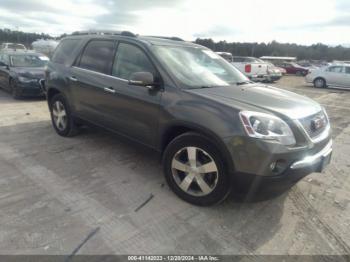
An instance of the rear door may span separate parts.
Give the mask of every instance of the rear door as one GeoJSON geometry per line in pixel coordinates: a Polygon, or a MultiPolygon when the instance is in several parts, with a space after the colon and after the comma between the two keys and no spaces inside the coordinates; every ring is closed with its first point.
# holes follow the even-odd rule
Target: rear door
{"type": "Polygon", "coordinates": [[[117,86],[114,109],[114,128],[120,132],[128,136],[145,144],[153,146],[155,143],[155,138],[157,133],[160,107],[160,102],[162,91],[161,87],[151,90],[146,87],[140,86],[130,85],[128,81],[132,73],[141,72],[149,72],[153,74],[156,82],[161,83],[161,78],[154,64],[143,47],[132,43],[124,42],[120,42],[118,46],[115,60],[112,71],[112,75],[115,79],[117,86]]]}
{"type": "Polygon", "coordinates": [[[345,79],[344,67],[342,66],[330,66],[325,72],[327,84],[335,86],[343,86],[345,79]]]}
{"type": "Polygon", "coordinates": [[[112,66],[116,48],[116,43],[114,40],[102,39],[91,39],[86,45],[77,64],[72,67],[70,79],[72,93],[74,98],[75,108],[77,115],[84,119],[88,120],[94,123],[110,128],[113,120],[113,115],[116,109],[115,93],[116,85],[116,81],[111,75],[112,66]]]}

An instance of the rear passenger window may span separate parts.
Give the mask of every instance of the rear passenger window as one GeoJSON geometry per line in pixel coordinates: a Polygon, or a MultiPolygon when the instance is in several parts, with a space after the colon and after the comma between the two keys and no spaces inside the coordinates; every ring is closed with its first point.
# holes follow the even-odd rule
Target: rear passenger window
{"type": "Polygon", "coordinates": [[[119,43],[117,51],[116,61],[113,67],[112,75],[124,79],[129,79],[132,73],[139,72],[149,72],[156,76],[156,71],[152,64],[144,52],[139,48],[133,45],[123,43],[119,43]]]}
{"type": "Polygon", "coordinates": [[[346,67],[346,73],[349,74],[350,74],[350,67],[346,67]]]}
{"type": "Polygon", "coordinates": [[[89,42],[85,48],[80,61],[79,67],[97,72],[106,74],[110,74],[112,66],[115,47],[115,43],[113,41],[103,40],[94,40],[89,42]]]}
{"type": "Polygon", "coordinates": [[[69,66],[72,61],[73,60],[72,55],[80,40],[81,39],[66,39],[68,40],[64,40],[60,43],[52,57],[52,62],[69,66]]]}
{"type": "Polygon", "coordinates": [[[343,67],[341,66],[332,66],[334,67],[329,67],[328,71],[330,72],[341,73],[342,73],[343,67]]]}

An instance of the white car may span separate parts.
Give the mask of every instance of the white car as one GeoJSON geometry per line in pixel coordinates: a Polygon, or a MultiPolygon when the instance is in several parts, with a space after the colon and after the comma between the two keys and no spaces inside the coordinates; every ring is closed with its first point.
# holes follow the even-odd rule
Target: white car
{"type": "Polygon", "coordinates": [[[268,69],[268,65],[264,62],[256,58],[252,57],[251,57],[234,56],[232,64],[240,71],[249,78],[254,81],[269,81],[268,76],[269,74],[268,69]]]}
{"type": "Polygon", "coordinates": [[[331,87],[346,88],[350,88],[350,64],[334,64],[329,66],[317,69],[311,70],[309,72],[305,77],[307,83],[313,83],[316,88],[331,87]]]}
{"type": "Polygon", "coordinates": [[[0,46],[0,50],[27,50],[25,46],[23,44],[13,43],[4,43],[0,46]]]}

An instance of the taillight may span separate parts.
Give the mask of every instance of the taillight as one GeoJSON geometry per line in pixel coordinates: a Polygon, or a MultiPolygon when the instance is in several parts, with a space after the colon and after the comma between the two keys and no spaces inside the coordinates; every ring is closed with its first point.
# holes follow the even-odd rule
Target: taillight
{"type": "Polygon", "coordinates": [[[251,65],[252,64],[248,64],[246,65],[245,66],[245,72],[247,73],[251,73],[251,68],[252,70],[251,65]]]}

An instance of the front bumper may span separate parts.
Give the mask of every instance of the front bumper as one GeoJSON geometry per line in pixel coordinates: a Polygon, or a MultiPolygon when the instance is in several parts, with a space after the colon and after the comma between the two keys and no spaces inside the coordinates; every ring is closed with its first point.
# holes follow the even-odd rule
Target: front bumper
{"type": "Polygon", "coordinates": [[[257,190],[276,193],[280,191],[283,192],[287,189],[291,187],[301,179],[308,175],[312,173],[317,173],[322,172],[324,168],[330,161],[331,156],[332,152],[332,141],[330,140],[328,144],[319,152],[313,155],[304,158],[298,161],[296,161],[280,174],[271,176],[263,176],[249,173],[235,172],[233,179],[233,185],[237,192],[252,192],[257,190]]]}
{"type": "Polygon", "coordinates": [[[18,82],[17,87],[17,91],[20,96],[31,97],[40,97],[45,95],[45,94],[39,82],[40,81],[33,81],[31,82],[24,83],[22,82],[18,82]]]}
{"type": "Polygon", "coordinates": [[[253,75],[249,77],[252,81],[257,82],[270,82],[279,80],[282,76],[282,74],[264,74],[262,75],[253,75]]]}
{"type": "Polygon", "coordinates": [[[257,74],[249,76],[250,79],[255,82],[262,82],[267,80],[268,76],[269,75],[263,74],[257,74]]]}
{"type": "Polygon", "coordinates": [[[266,81],[270,82],[275,81],[277,81],[282,78],[282,74],[273,73],[266,76],[266,81]]]}
{"type": "Polygon", "coordinates": [[[305,171],[309,173],[316,172],[321,172],[323,167],[328,164],[330,156],[332,152],[332,142],[330,132],[327,130],[327,136],[316,143],[309,142],[304,145],[290,148],[277,143],[265,141],[244,136],[240,136],[226,139],[225,143],[228,147],[233,163],[235,173],[253,174],[264,177],[271,177],[282,176],[287,172],[305,171]],[[323,164],[322,168],[319,166],[323,164]]]}
{"type": "Polygon", "coordinates": [[[293,170],[306,168],[317,165],[321,165],[319,171],[321,172],[323,171],[323,167],[329,163],[330,159],[332,152],[332,140],[330,140],[328,144],[320,151],[315,154],[307,156],[302,159],[295,162],[290,166],[290,169],[294,169],[293,170]]]}

